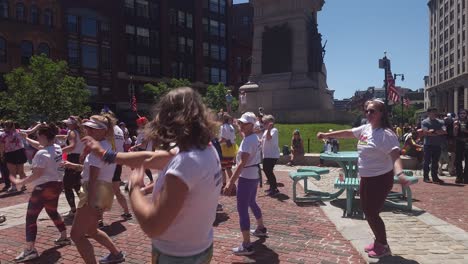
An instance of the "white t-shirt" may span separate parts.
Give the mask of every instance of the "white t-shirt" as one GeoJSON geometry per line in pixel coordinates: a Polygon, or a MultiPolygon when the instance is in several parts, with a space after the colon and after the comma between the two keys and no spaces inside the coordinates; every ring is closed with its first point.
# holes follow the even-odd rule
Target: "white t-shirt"
{"type": "MultiPolygon", "coordinates": [[[[83,152],[84,148],[84,143],[81,141],[80,134],[77,130],[73,130],[75,133],[75,140],[76,140],[74,149],[69,153],[72,154],[81,154],[83,152]]],[[[72,131],[68,131],[67,135],[67,139],[68,138],[71,132],[72,131]]]]}
{"type": "Polygon", "coordinates": [[[164,254],[175,256],[189,256],[198,254],[204,251],[213,243],[213,230],[212,225],[215,219],[216,211],[217,206],[222,184],[222,177],[220,161],[214,146],[210,145],[205,149],[193,149],[184,152],[180,152],[174,157],[160,174],[154,186],[153,195],[153,201],[162,190],[165,181],[166,175],[170,174],[182,180],[188,186],[188,194],[179,213],[166,231],[161,235],[152,239],[153,246],[164,254]]]}
{"type": "MultiPolygon", "coordinates": [[[[114,173],[116,165],[112,164],[105,163],[101,158],[92,153],[91,153],[86,156],[83,169],[82,176],[82,181],[88,181],[90,176],[90,166],[96,167],[100,169],[98,179],[99,180],[111,183],[114,173]]],[[[112,148],[112,146],[107,140],[103,140],[99,142],[103,149],[107,150],[112,148]]]]}
{"type": "Polygon", "coordinates": [[[248,179],[258,179],[259,175],[258,166],[251,166],[261,163],[261,146],[256,134],[251,134],[243,139],[239,147],[236,159],[238,165],[241,160],[241,152],[245,152],[250,154],[246,164],[245,164],[243,169],[240,175],[240,177],[248,179]]]}
{"type": "Polygon", "coordinates": [[[221,125],[220,130],[220,138],[223,138],[231,141],[231,143],[235,144],[236,134],[235,136],[235,131],[234,127],[230,124],[224,123],[226,124],[221,125]]]}
{"type": "Polygon", "coordinates": [[[262,148],[263,158],[269,158],[278,159],[280,156],[279,146],[278,131],[276,128],[272,128],[270,132],[272,138],[269,140],[266,139],[268,131],[266,129],[262,137],[262,148]]]}
{"type": "Polygon", "coordinates": [[[124,147],[123,147],[125,139],[124,138],[124,133],[120,127],[116,125],[114,127],[114,138],[116,150],[118,152],[122,152],[124,151],[124,147]]]}
{"type": "Polygon", "coordinates": [[[60,145],[54,144],[37,151],[32,161],[32,168],[41,168],[45,169],[43,175],[38,178],[32,182],[32,185],[35,186],[49,182],[57,181],[61,181],[61,176],[59,171],[59,167],[62,160],[62,151],[60,145]]]}
{"type": "Polygon", "coordinates": [[[392,170],[394,165],[390,154],[394,149],[399,149],[399,143],[397,135],[391,129],[373,129],[369,123],[352,129],[353,134],[358,140],[357,148],[359,155],[358,162],[359,176],[364,177],[370,177],[379,176],[392,170]]]}
{"type": "MultiPolygon", "coordinates": [[[[144,130],[143,129],[139,129],[137,133],[137,138],[135,143],[136,145],[140,144],[144,142],[145,138],[144,130]]],[[[146,145],[147,146],[141,146],[141,148],[147,151],[152,151],[152,148],[153,144],[151,140],[149,140],[146,145]]]]}

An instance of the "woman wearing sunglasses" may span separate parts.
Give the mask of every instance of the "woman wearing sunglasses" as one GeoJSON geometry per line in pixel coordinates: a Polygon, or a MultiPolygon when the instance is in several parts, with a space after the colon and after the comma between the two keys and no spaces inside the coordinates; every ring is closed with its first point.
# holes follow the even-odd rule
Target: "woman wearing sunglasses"
{"type": "Polygon", "coordinates": [[[366,102],[365,107],[365,111],[368,124],[351,129],[325,133],[319,132],[317,135],[318,139],[337,138],[358,138],[357,148],[359,156],[358,163],[360,182],[360,195],[361,207],[366,217],[368,223],[375,236],[375,241],[364,248],[370,258],[378,258],[392,254],[387,242],[385,226],[383,221],[379,214],[384,204],[386,198],[393,186],[393,178],[396,173],[401,184],[409,184],[404,173],[403,174],[398,138],[392,129],[384,102],[380,100],[376,99],[366,102]]]}

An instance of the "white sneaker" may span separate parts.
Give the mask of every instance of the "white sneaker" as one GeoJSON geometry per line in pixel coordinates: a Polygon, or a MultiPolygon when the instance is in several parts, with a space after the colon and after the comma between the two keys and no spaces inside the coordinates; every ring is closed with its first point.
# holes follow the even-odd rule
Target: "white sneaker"
{"type": "Polygon", "coordinates": [[[70,210],[69,212],[62,214],[62,216],[67,218],[70,217],[74,217],[75,213],[74,211],[70,210]]]}
{"type": "Polygon", "coordinates": [[[18,255],[14,260],[17,263],[23,262],[35,259],[39,257],[39,255],[36,249],[33,249],[31,250],[26,249],[18,255]]]}
{"type": "Polygon", "coordinates": [[[239,256],[243,256],[252,255],[254,252],[252,244],[251,244],[247,246],[242,243],[240,246],[232,249],[233,254],[239,256]]]}
{"type": "Polygon", "coordinates": [[[6,192],[11,193],[13,193],[18,191],[16,187],[17,186],[13,186],[6,192]]]}

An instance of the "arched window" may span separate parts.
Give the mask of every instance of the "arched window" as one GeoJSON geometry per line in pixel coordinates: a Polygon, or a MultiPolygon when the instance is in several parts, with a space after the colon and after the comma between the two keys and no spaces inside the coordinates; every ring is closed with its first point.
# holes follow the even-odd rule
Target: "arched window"
{"type": "Polygon", "coordinates": [[[28,65],[30,61],[30,59],[33,54],[33,46],[32,42],[28,41],[22,41],[21,44],[21,61],[23,65],[28,65]]]}
{"type": "Polygon", "coordinates": [[[23,3],[20,3],[16,4],[16,19],[20,21],[24,21],[25,19],[25,7],[23,3]]]}
{"type": "Polygon", "coordinates": [[[6,61],[7,53],[6,44],[6,40],[4,38],[0,37],[0,63],[5,63],[6,61]]]}
{"type": "Polygon", "coordinates": [[[30,15],[30,19],[32,24],[38,24],[39,22],[39,13],[38,9],[34,4],[31,8],[30,15]]]}
{"type": "Polygon", "coordinates": [[[46,43],[40,43],[38,47],[37,54],[39,55],[43,54],[47,56],[48,57],[50,57],[50,49],[48,44],[46,43]]]}
{"type": "Polygon", "coordinates": [[[9,5],[8,0],[0,0],[0,18],[8,18],[9,16],[9,5]]]}
{"type": "Polygon", "coordinates": [[[44,21],[44,25],[48,26],[49,27],[53,27],[53,15],[51,10],[50,9],[46,9],[44,12],[44,17],[43,15],[44,21]]]}

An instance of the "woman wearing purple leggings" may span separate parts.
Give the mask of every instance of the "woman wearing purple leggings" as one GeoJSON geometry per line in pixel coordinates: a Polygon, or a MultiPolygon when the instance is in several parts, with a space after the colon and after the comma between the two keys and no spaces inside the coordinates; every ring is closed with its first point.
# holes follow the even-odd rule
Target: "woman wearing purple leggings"
{"type": "Polygon", "coordinates": [[[253,131],[253,127],[256,121],[256,117],[251,111],[243,114],[241,118],[237,120],[244,137],[240,145],[237,157],[237,166],[235,172],[226,185],[224,191],[227,194],[231,192],[235,183],[239,178],[237,192],[237,206],[243,240],[242,244],[238,247],[233,249],[234,255],[250,255],[254,253],[253,247],[250,240],[250,234],[259,237],[265,237],[267,234],[267,230],[264,226],[261,209],[256,202],[256,196],[260,178],[259,175],[259,164],[261,163],[260,150],[261,146],[257,136],[253,131]],[[248,210],[250,207],[257,221],[257,228],[254,230],[250,230],[250,220],[248,210]]]}
{"type": "Polygon", "coordinates": [[[60,237],[54,241],[57,246],[69,245],[71,242],[67,235],[66,228],[62,219],[57,211],[58,202],[59,196],[62,191],[62,183],[60,179],[58,168],[62,160],[62,154],[61,147],[54,143],[58,130],[56,126],[52,124],[42,125],[38,128],[37,135],[38,142],[28,138],[27,139],[31,145],[39,150],[35,155],[32,162],[33,174],[25,179],[16,180],[18,179],[11,177],[11,181],[19,186],[29,184],[34,186],[28,206],[26,217],[26,238],[27,246],[22,253],[15,258],[15,262],[22,262],[37,258],[40,256],[35,248],[35,244],[37,232],[37,219],[39,215],[44,208],[49,216],[53,221],[60,233],[60,237]]]}
{"type": "Polygon", "coordinates": [[[362,209],[366,216],[369,225],[375,236],[375,241],[364,248],[370,258],[378,258],[392,254],[387,242],[385,225],[379,214],[383,207],[385,200],[393,185],[394,171],[398,177],[401,184],[406,185],[408,181],[402,170],[402,163],[400,157],[399,141],[389,121],[385,105],[381,100],[376,99],[367,102],[365,106],[365,111],[368,122],[368,124],[352,129],[326,133],[319,132],[316,136],[320,139],[335,138],[357,138],[358,142],[357,147],[359,155],[358,164],[360,180],[360,199],[362,209]]]}

